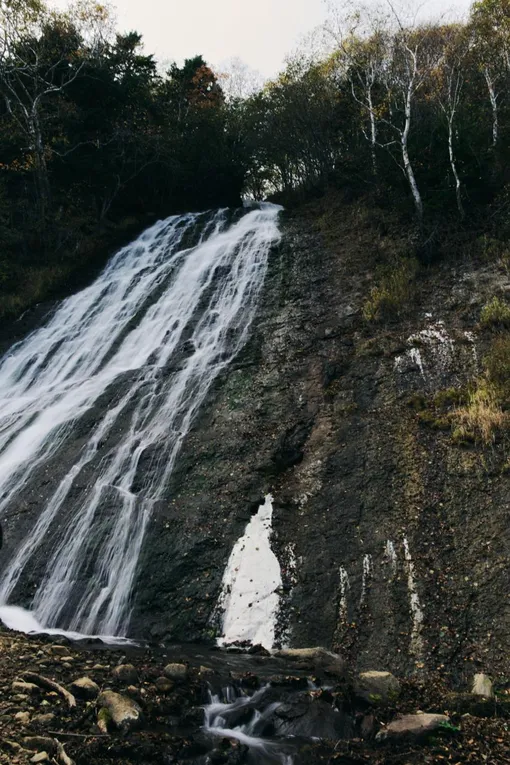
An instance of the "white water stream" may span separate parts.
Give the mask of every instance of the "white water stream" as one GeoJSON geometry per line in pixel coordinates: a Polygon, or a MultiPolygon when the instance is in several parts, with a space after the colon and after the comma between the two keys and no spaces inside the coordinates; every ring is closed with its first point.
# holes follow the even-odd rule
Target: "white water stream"
{"type": "Polygon", "coordinates": [[[155,503],[163,498],[179,449],[211,385],[244,345],[264,280],[270,248],[279,239],[277,206],[265,205],[230,224],[227,212],[172,217],[153,226],[132,244],[115,255],[99,278],[89,287],[63,302],[48,323],[13,348],[0,362],[0,515],[8,524],[15,502],[47,465],[55,465],[70,443],[77,453],[49,497],[41,497],[36,520],[5,567],[0,586],[0,604],[9,603],[26,574],[33,575],[43,545],[46,559],[31,608],[37,624],[89,634],[126,635],[140,552],[155,503]],[[76,450],[75,428],[80,421],[106,395],[108,406],[98,406],[80,449],[76,450]]]}
{"type": "Polygon", "coordinates": [[[260,735],[274,711],[281,705],[277,702],[263,704],[263,697],[269,687],[264,687],[255,692],[251,697],[241,692],[232,686],[228,686],[221,695],[211,695],[210,704],[205,707],[205,731],[215,737],[233,739],[248,747],[255,756],[255,761],[259,763],[278,763],[282,765],[293,765],[292,755],[282,750],[282,741],[267,739],[260,735]],[[235,720],[246,717],[250,718],[245,722],[239,723],[235,720]]]}

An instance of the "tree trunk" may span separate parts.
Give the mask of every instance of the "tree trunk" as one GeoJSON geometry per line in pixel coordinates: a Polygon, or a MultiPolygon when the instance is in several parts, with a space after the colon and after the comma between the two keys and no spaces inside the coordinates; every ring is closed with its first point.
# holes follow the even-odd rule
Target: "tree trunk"
{"type": "Polygon", "coordinates": [[[456,195],[457,205],[460,217],[464,220],[465,214],[462,202],[461,187],[461,182],[457,171],[455,158],[453,144],[453,120],[451,117],[448,121],[448,131],[449,153],[450,163],[453,175],[454,175],[456,187],[456,195]]]}
{"type": "Polygon", "coordinates": [[[33,146],[35,163],[36,185],[39,209],[41,218],[45,217],[50,197],[50,189],[44,144],[41,129],[37,112],[34,110],[31,115],[29,128],[31,133],[33,146]]]}
{"type": "Polygon", "coordinates": [[[368,90],[368,101],[370,118],[371,138],[371,152],[373,174],[376,178],[378,174],[377,159],[376,155],[377,133],[377,129],[374,111],[373,109],[372,92],[371,87],[368,90]]]}
{"type": "Polygon", "coordinates": [[[499,120],[497,98],[494,87],[494,84],[489,72],[488,68],[484,68],[484,74],[489,93],[493,116],[492,143],[492,149],[496,148],[499,136],[499,120]]]}
{"type": "Polygon", "coordinates": [[[402,154],[405,173],[409,183],[419,222],[421,227],[423,220],[423,204],[420,192],[418,187],[409,155],[408,148],[408,139],[411,126],[412,112],[412,93],[414,85],[414,77],[409,84],[406,98],[405,111],[405,128],[401,135],[402,154]]]}

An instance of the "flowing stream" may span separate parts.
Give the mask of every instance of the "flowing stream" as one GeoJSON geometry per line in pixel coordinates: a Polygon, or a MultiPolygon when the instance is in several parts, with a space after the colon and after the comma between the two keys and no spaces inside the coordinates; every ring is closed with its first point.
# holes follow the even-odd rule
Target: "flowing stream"
{"type": "Polygon", "coordinates": [[[277,205],[264,205],[234,218],[228,211],[178,216],[159,222],[114,256],[98,279],[90,286],[63,302],[46,324],[11,349],[0,361],[0,516],[14,537],[18,498],[29,492],[45,470],[50,473],[62,458],[66,466],[46,497],[41,493],[32,524],[5,565],[0,583],[0,604],[13,603],[25,580],[38,576],[30,609],[36,624],[83,633],[122,636],[127,634],[140,553],[156,503],[164,498],[180,447],[213,382],[245,344],[264,281],[269,251],[279,239],[277,205]],[[79,429],[87,414],[92,425],[79,429]]]}
{"type": "Polygon", "coordinates": [[[251,696],[232,686],[228,686],[219,694],[215,695],[211,694],[210,704],[205,708],[205,731],[211,736],[236,740],[246,747],[251,755],[251,761],[260,765],[293,765],[293,758],[290,751],[285,752],[285,740],[265,737],[264,734],[270,724],[270,719],[274,712],[282,705],[278,702],[264,702],[264,697],[270,689],[269,686],[261,688],[251,696]]]}

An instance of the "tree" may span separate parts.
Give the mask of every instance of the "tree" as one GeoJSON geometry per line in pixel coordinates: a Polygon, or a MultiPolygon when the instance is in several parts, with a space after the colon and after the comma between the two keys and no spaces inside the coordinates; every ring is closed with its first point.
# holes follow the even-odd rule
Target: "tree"
{"type": "Polygon", "coordinates": [[[472,43],[477,54],[480,69],[483,74],[487,89],[492,113],[492,150],[496,149],[499,141],[500,125],[500,102],[503,89],[508,83],[508,77],[510,73],[510,0],[482,0],[474,3],[472,8],[471,19],[472,43]]]}
{"type": "MultiPolygon", "coordinates": [[[[28,144],[27,148],[34,166],[38,205],[43,219],[50,197],[48,162],[51,150],[46,141],[44,123],[45,116],[44,108],[47,101],[63,93],[79,76],[85,64],[86,57],[94,54],[96,47],[102,43],[101,37],[91,38],[88,49],[84,49],[80,32],[70,13],[51,12],[40,0],[0,0],[0,26],[3,32],[0,42],[0,89],[7,112],[25,136],[28,144]]],[[[106,19],[106,11],[102,6],[94,5],[87,11],[85,4],[80,4],[77,22],[84,26],[91,22],[90,26],[95,28],[98,17],[106,19]]]]}
{"type": "Polygon", "coordinates": [[[442,51],[442,55],[437,54],[438,65],[431,72],[431,91],[446,122],[448,134],[448,150],[450,165],[455,184],[456,201],[459,214],[462,219],[466,216],[462,200],[462,185],[458,170],[455,149],[455,138],[457,134],[457,125],[462,93],[464,87],[467,58],[469,51],[469,37],[460,25],[451,25],[437,30],[437,44],[442,51]]]}

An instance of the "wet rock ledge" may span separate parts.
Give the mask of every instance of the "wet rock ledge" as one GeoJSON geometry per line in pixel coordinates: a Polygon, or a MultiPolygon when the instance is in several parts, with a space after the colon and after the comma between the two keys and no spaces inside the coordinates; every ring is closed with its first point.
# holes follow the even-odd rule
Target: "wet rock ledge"
{"type": "Polygon", "coordinates": [[[151,765],[239,765],[250,762],[309,764],[320,763],[502,763],[510,761],[510,738],[507,731],[510,708],[510,683],[493,683],[489,677],[479,672],[469,688],[451,688],[436,676],[402,680],[380,669],[349,676],[343,659],[323,649],[296,649],[270,654],[262,648],[214,650],[199,646],[164,647],[129,647],[112,650],[100,644],[80,645],[43,636],[33,637],[0,630],[0,763],[51,763],[55,765],[136,764],[151,765]],[[264,757],[227,732],[214,735],[205,728],[206,708],[215,693],[217,700],[234,695],[252,698],[228,723],[232,729],[242,729],[264,706],[264,739],[271,743],[264,757]]]}

